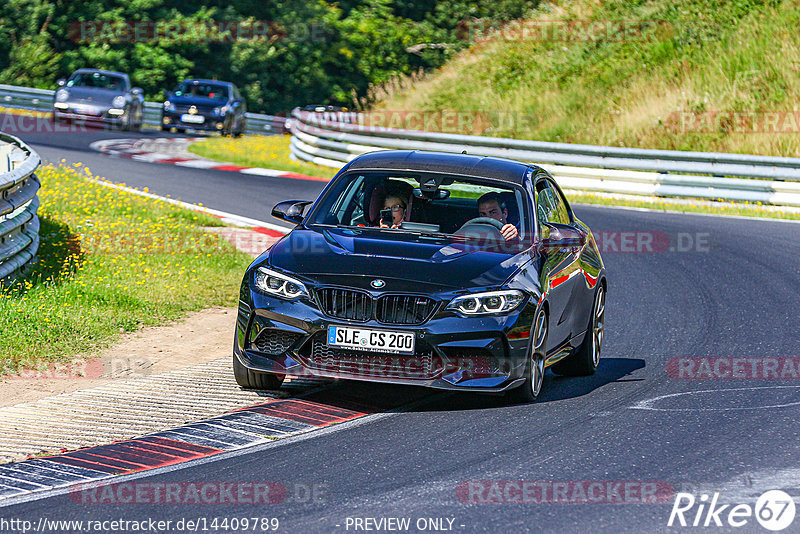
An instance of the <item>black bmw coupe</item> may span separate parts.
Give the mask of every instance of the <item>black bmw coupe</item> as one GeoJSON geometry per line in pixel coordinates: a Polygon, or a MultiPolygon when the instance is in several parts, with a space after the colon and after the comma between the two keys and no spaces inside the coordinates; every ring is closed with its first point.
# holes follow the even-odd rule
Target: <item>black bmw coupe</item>
{"type": "Polygon", "coordinates": [[[505,392],[516,401],[532,401],[540,392],[546,367],[561,375],[589,375],[597,368],[603,343],[606,272],[591,230],[578,219],[550,174],[534,165],[496,158],[417,151],[380,151],[359,156],[344,167],[315,201],[284,201],[274,207],[272,215],[297,225],[247,269],[241,287],[233,357],[234,374],[239,385],[247,388],[278,389],[286,375],[345,378],[466,391],[505,392]]]}

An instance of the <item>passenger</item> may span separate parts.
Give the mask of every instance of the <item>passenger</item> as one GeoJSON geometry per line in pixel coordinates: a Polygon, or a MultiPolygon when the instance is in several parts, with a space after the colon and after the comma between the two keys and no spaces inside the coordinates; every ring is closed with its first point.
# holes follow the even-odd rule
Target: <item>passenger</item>
{"type": "Polygon", "coordinates": [[[507,222],[508,214],[508,210],[505,202],[497,192],[490,192],[481,196],[478,200],[478,209],[480,217],[488,217],[497,220],[503,225],[500,232],[506,241],[510,241],[519,237],[519,231],[515,226],[507,222]]]}
{"type": "Polygon", "coordinates": [[[407,183],[394,180],[387,180],[384,184],[385,196],[381,205],[379,202],[380,209],[384,210],[388,209],[392,211],[392,225],[385,224],[379,216],[378,221],[378,225],[382,228],[391,228],[396,229],[400,228],[403,220],[408,220],[407,213],[412,192],[412,187],[407,183]]]}
{"type": "Polygon", "coordinates": [[[392,225],[388,226],[382,219],[379,219],[379,226],[382,228],[391,228],[395,229],[399,228],[404,218],[407,207],[403,199],[395,196],[387,196],[384,201],[382,210],[390,209],[392,212],[392,225]]]}

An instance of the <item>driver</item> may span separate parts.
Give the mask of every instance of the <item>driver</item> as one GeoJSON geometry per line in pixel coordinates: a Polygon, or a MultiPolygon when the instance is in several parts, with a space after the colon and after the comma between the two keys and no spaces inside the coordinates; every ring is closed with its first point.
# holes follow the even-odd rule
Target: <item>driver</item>
{"type": "Polygon", "coordinates": [[[519,235],[518,229],[507,221],[508,211],[505,202],[497,192],[490,192],[481,196],[478,200],[478,209],[480,217],[488,217],[497,220],[503,225],[500,231],[506,241],[510,241],[517,238],[519,235]]]}

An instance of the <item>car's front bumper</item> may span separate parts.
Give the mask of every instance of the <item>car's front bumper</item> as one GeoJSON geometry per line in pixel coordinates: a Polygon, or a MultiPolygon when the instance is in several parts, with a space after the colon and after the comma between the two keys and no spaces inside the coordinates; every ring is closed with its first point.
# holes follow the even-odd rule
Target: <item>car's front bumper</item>
{"type": "Polygon", "coordinates": [[[113,114],[109,110],[118,108],[97,108],[91,112],[78,112],[75,107],[70,106],[66,109],[60,108],[53,108],[53,116],[55,120],[77,121],[110,125],[118,125],[124,123],[125,117],[129,110],[124,109],[123,113],[113,114]]]}
{"type": "Polygon", "coordinates": [[[419,326],[387,325],[372,321],[357,324],[325,316],[315,305],[304,301],[287,302],[254,293],[252,302],[240,301],[233,354],[241,364],[254,371],[305,377],[329,377],[467,391],[500,392],[520,385],[524,379],[529,345],[529,336],[536,303],[530,303],[510,315],[466,318],[453,314],[435,314],[432,319],[419,326]],[[351,326],[392,331],[412,331],[415,335],[415,354],[410,356],[338,349],[326,345],[328,325],[351,326]]]}
{"type": "Polygon", "coordinates": [[[167,128],[181,128],[192,129],[200,131],[223,131],[225,127],[226,116],[215,116],[199,113],[191,116],[203,118],[203,122],[185,122],[181,119],[183,114],[178,112],[172,112],[162,111],[161,126],[167,128]]]}

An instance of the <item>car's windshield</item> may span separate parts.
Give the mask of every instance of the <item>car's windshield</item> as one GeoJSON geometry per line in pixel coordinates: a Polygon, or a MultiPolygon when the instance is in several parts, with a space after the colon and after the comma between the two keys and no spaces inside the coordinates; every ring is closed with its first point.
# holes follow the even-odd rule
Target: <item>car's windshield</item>
{"type": "Polygon", "coordinates": [[[228,100],[229,90],[227,86],[219,84],[196,82],[182,82],[174,91],[175,96],[202,97],[223,101],[228,100]]]}
{"type": "Polygon", "coordinates": [[[379,172],[362,173],[352,172],[341,176],[307,220],[308,224],[348,227],[385,228],[395,230],[462,238],[479,236],[483,239],[521,241],[529,237],[530,227],[522,189],[509,185],[475,179],[444,175],[379,172]]]}
{"type": "Polygon", "coordinates": [[[72,76],[67,83],[67,87],[90,87],[122,91],[126,89],[125,79],[119,76],[112,75],[95,72],[93,73],[77,73],[72,76]]]}

